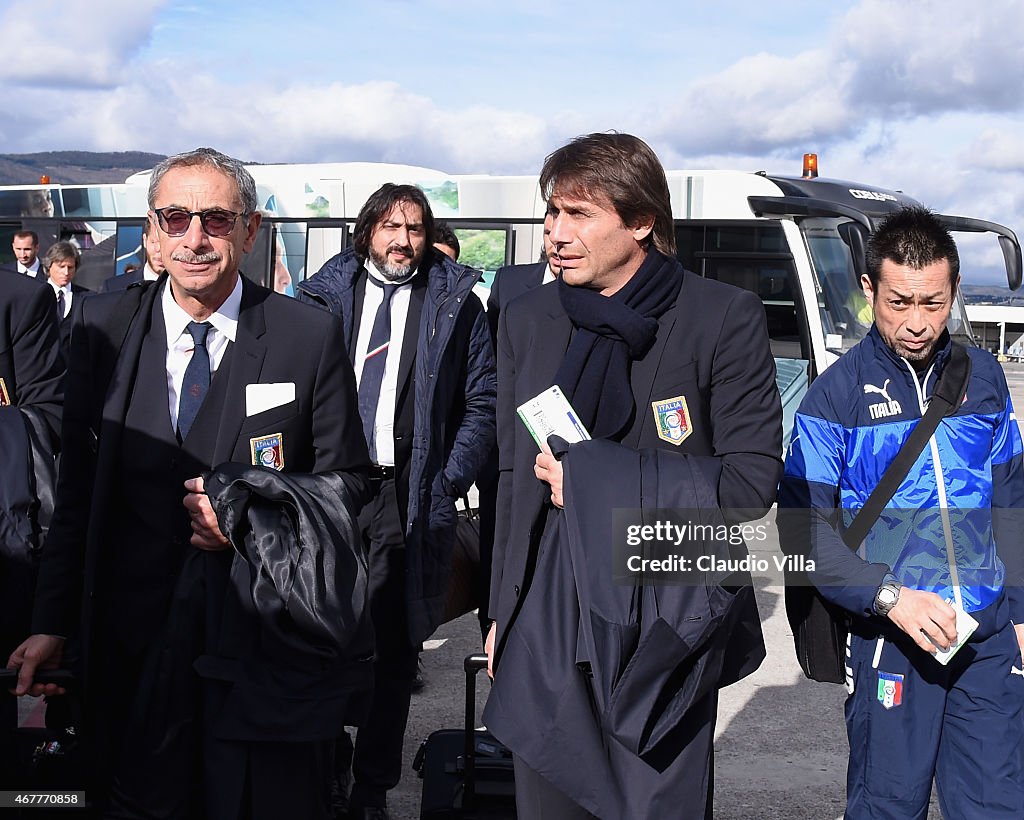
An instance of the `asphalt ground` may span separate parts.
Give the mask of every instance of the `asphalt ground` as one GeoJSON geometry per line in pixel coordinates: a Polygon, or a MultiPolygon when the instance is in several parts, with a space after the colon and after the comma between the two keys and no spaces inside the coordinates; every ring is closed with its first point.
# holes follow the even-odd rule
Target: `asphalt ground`
{"type": "MultiPolygon", "coordinates": [[[[767,649],[767,659],[753,675],[721,692],[715,755],[715,819],[722,820],[831,820],[842,817],[845,801],[845,771],[848,748],[843,719],[844,688],[839,685],[814,683],[802,677],[793,650],[792,635],[785,613],[782,587],[773,578],[754,578],[767,649]]],[[[413,696],[404,751],[405,761],[402,780],[389,797],[389,807],[395,820],[418,819],[422,784],[411,765],[420,743],[435,729],[462,727],[465,698],[463,659],[482,648],[477,616],[470,614],[441,627],[426,646],[423,654],[426,682],[423,692],[413,696]]],[[[1024,409],[1024,364],[1003,364],[1015,407],[1024,409]]],[[[478,717],[490,687],[483,673],[476,680],[478,717]]],[[[929,820],[941,818],[934,795],[929,820]]],[[[31,704],[24,698],[23,711],[27,712],[31,704]]]]}

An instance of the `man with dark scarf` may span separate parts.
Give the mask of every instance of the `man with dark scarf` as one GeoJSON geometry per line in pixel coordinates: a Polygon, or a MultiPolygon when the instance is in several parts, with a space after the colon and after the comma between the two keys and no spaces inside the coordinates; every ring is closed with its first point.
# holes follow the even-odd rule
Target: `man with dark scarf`
{"type": "Polygon", "coordinates": [[[679,638],[690,618],[681,613],[705,587],[690,587],[682,594],[613,584],[611,562],[603,575],[584,565],[606,558],[606,545],[594,542],[595,522],[610,506],[655,507],[654,500],[702,509],[728,523],[756,518],[772,505],[781,471],[781,410],[763,310],[757,295],[686,272],[676,259],[670,194],[663,168],[649,146],[630,134],[600,133],[577,138],[547,157],[540,178],[559,278],[512,301],[501,315],[498,336],[498,410],[499,482],[488,647],[495,683],[485,716],[488,727],[515,752],[518,814],[533,818],[646,817],[711,815],[712,748],[718,689],[755,669],[763,655],[763,643],[749,586],[699,659],[661,649],[656,662],[668,671],[666,687],[642,717],[634,748],[628,748],[635,715],[616,727],[624,705],[616,702],[616,690],[641,661],[649,615],[633,613],[653,593],[658,610],[654,633],[679,638]],[[565,493],[563,498],[563,463],[549,451],[540,453],[515,408],[558,384],[595,441],[575,443],[565,455],[565,493]],[[624,623],[598,623],[595,607],[623,603],[624,623]],[[611,678],[588,653],[595,646],[614,646],[611,678]],[[674,697],[686,688],[680,682],[699,665],[703,676],[684,704],[674,697]],[[675,633],[658,632],[667,622],[675,633]]]}

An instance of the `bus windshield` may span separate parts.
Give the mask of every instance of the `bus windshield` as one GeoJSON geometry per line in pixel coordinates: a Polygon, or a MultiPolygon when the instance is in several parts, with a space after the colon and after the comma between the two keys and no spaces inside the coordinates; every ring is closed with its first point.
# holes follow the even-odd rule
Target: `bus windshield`
{"type": "Polygon", "coordinates": [[[815,282],[816,299],[824,333],[829,340],[826,345],[835,352],[844,352],[861,340],[869,330],[873,319],[872,310],[863,294],[850,249],[839,233],[838,225],[847,220],[836,218],[809,218],[800,221],[800,228],[812,263],[815,282]]]}

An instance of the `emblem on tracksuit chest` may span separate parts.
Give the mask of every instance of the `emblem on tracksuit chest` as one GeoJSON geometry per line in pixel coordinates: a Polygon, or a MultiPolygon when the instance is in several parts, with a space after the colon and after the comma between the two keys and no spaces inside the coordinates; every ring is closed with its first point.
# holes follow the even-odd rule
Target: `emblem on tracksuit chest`
{"type": "Polygon", "coordinates": [[[877,699],[886,710],[902,705],[903,697],[904,675],[887,673],[878,671],[878,682],[877,699]]]}
{"type": "Polygon", "coordinates": [[[890,397],[887,389],[892,379],[886,379],[881,387],[867,383],[863,385],[863,390],[866,395],[878,395],[883,401],[870,404],[868,409],[871,419],[887,418],[902,414],[903,410],[899,402],[890,397]]]}
{"type": "Polygon", "coordinates": [[[664,400],[652,402],[652,406],[659,438],[671,444],[679,446],[692,432],[692,425],[685,397],[680,396],[664,400]]]}

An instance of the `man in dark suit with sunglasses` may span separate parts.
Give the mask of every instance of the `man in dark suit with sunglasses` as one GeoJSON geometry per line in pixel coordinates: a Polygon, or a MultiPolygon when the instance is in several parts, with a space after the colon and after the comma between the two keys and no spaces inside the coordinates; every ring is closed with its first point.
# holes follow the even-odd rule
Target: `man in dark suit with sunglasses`
{"type": "MultiPolygon", "coordinates": [[[[239,266],[255,239],[260,222],[254,181],[240,162],[210,149],[200,149],[164,160],[152,174],[148,200],[168,275],[118,294],[97,295],[77,312],[63,437],[64,451],[55,516],[41,566],[32,636],[15,651],[7,665],[21,667],[18,693],[54,693],[56,688],[31,683],[34,669],[58,663],[66,636],[81,636],[87,728],[98,770],[91,795],[107,817],[231,818],[328,817],[330,744],[349,716],[335,686],[324,686],[330,660],[299,669],[270,661],[258,667],[262,689],[233,671],[247,651],[265,651],[261,608],[249,595],[249,565],[232,552],[204,490],[202,472],[228,461],[296,473],[340,472],[354,505],[364,499],[368,461],[340,321],[326,313],[273,293],[240,277],[239,266]]],[[[281,613],[283,628],[302,641],[287,613],[281,613]]]]}

